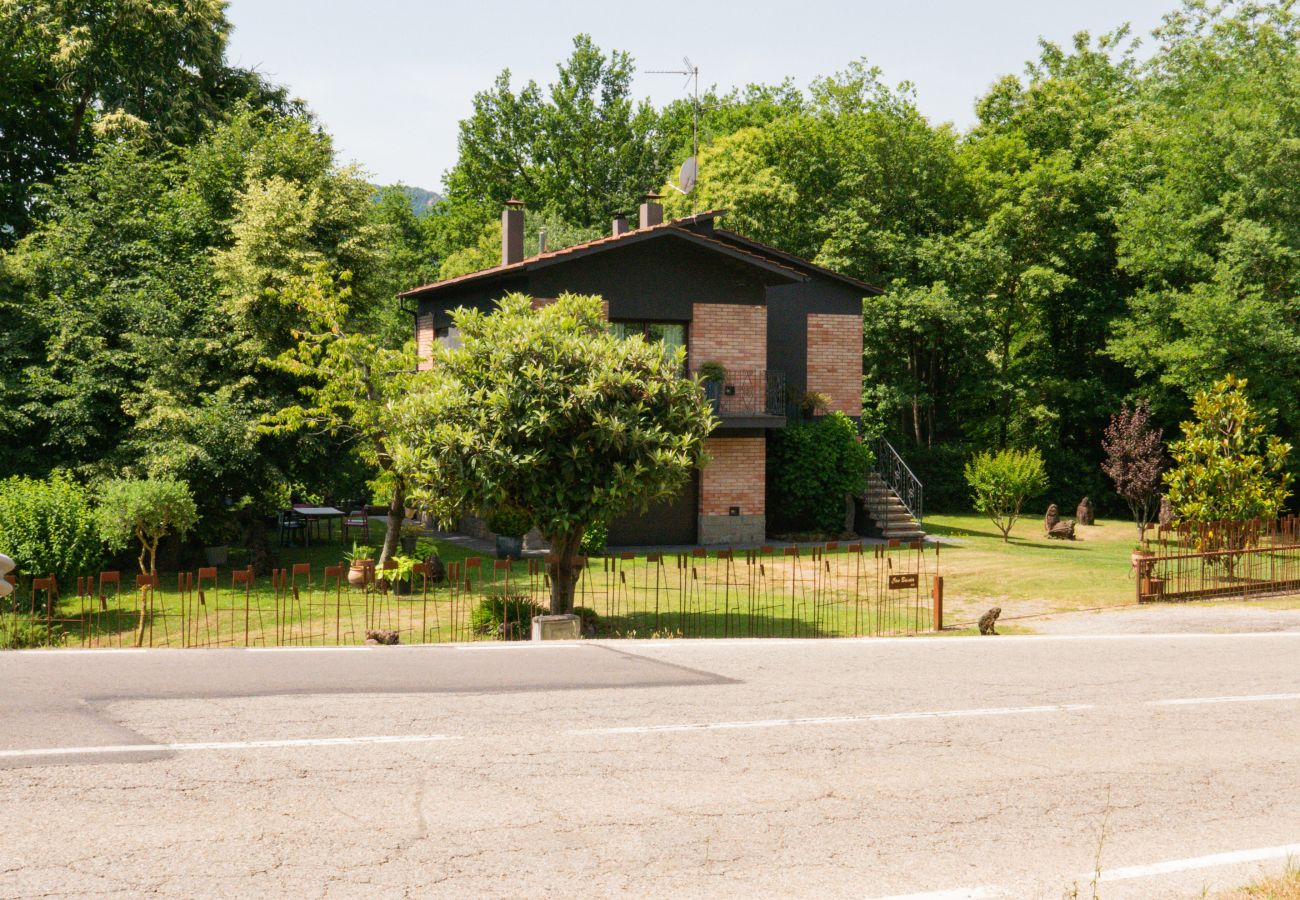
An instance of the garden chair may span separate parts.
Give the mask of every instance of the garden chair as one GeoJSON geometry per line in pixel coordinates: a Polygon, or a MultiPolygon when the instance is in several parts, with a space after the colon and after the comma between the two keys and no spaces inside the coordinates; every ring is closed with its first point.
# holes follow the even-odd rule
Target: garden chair
{"type": "Polygon", "coordinates": [[[278,537],[280,546],[285,546],[287,542],[292,544],[295,534],[301,534],[304,546],[309,545],[308,520],[295,511],[291,509],[281,511],[278,515],[278,537]]]}
{"type": "Polygon", "coordinates": [[[368,511],[364,508],[347,512],[342,521],[342,536],[345,543],[349,540],[353,531],[359,532],[362,541],[368,541],[370,536],[370,528],[368,511]]]}

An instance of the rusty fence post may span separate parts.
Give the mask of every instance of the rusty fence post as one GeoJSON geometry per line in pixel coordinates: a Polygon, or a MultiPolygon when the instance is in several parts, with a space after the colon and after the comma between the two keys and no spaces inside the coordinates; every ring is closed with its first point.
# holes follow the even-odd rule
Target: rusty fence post
{"type": "Polygon", "coordinates": [[[937,574],[933,580],[932,594],[933,596],[933,630],[940,633],[943,629],[943,576],[937,574]]]}

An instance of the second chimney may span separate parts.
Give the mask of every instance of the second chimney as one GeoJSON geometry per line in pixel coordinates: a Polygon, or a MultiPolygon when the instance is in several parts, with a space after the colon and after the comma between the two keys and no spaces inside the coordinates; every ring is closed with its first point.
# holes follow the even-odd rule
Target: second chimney
{"type": "Polygon", "coordinates": [[[612,225],[612,235],[616,237],[629,231],[629,223],[627,214],[622,212],[618,212],[614,214],[612,225]]]}
{"type": "Polygon", "coordinates": [[[502,242],[501,249],[502,265],[509,265],[523,261],[524,255],[524,202],[516,199],[506,200],[506,207],[503,211],[501,220],[502,242]]]}
{"type": "Polygon", "coordinates": [[[643,229],[663,223],[663,207],[659,202],[661,195],[654,193],[647,193],[642,199],[639,212],[639,228],[643,229]]]}

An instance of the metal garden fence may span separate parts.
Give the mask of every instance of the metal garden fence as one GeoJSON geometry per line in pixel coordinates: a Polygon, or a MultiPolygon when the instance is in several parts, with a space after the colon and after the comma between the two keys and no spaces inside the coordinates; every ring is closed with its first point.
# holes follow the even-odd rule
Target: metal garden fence
{"type": "MultiPolygon", "coordinates": [[[[345,563],[315,569],[303,563],[258,578],[250,568],[226,572],[207,567],[162,578],[109,572],[77,578],[74,590],[62,595],[53,575],[25,580],[0,615],[0,647],[16,645],[5,638],[24,628],[26,645],[117,647],[139,645],[153,647],[312,646],[362,643],[369,639],[419,643],[527,638],[532,615],[546,612],[550,591],[549,561],[539,557],[516,561],[471,557],[447,564],[440,578],[423,563],[405,580],[365,565],[351,580],[345,563]]],[[[859,543],[600,557],[584,559],[574,602],[588,637],[815,637],[913,634],[931,628],[931,599],[939,558],[920,543],[873,545],[859,543]]]]}
{"type": "Polygon", "coordinates": [[[1246,599],[1300,592],[1300,518],[1292,516],[1280,519],[1228,522],[1194,523],[1159,529],[1134,552],[1138,602],[1177,601],[1204,599],[1246,599]]]}

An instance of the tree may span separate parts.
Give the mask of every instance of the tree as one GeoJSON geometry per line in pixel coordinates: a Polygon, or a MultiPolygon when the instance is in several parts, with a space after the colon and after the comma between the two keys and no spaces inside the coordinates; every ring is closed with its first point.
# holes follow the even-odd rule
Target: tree
{"type": "Polygon", "coordinates": [[[396,554],[401,526],[405,518],[406,479],[395,470],[389,445],[396,422],[396,409],[400,399],[419,389],[422,373],[417,372],[417,357],[411,341],[400,350],[386,349],[376,336],[354,330],[349,320],[350,272],[333,279],[324,265],[318,265],[307,275],[293,278],[281,293],[281,302],[298,312],[303,325],[293,330],[297,344],[274,358],[265,359],[265,363],[298,379],[303,402],[285,406],[263,420],[263,427],[273,433],[294,433],[306,430],[338,436],[356,447],[363,461],[380,472],[380,481],[389,495],[387,523],[379,566],[396,554]]]}
{"type": "Polygon", "coordinates": [[[1252,406],[1246,394],[1247,381],[1228,374],[1209,390],[1197,393],[1193,405],[1193,420],[1182,423],[1183,438],[1169,445],[1175,466],[1163,476],[1177,521],[1211,523],[1223,521],[1240,522],[1258,518],[1271,519],[1279,514],[1290,492],[1291,475],[1285,468],[1291,445],[1268,433],[1261,415],[1252,406]]]}
{"type": "Polygon", "coordinates": [[[34,184],[50,184],[65,165],[86,159],[98,144],[126,135],[149,138],[156,147],[192,144],[221,113],[242,98],[283,110],[294,108],[281,91],[267,84],[255,73],[225,66],[224,55],[229,29],[223,0],[0,0],[0,145],[0,247],[9,244],[27,231],[34,184]]]}
{"type": "Polygon", "coordinates": [[[538,209],[549,208],[577,227],[603,225],[614,210],[630,208],[641,194],[664,182],[670,163],[665,143],[658,131],[658,115],[647,102],[635,103],[631,96],[632,59],[627,53],[615,51],[606,57],[587,34],[576,36],[572,55],[558,67],[557,79],[545,91],[531,81],[516,93],[512,88],[508,69],[500,74],[491,89],[475,94],[473,114],[460,123],[458,162],[446,177],[448,206],[464,211],[456,247],[472,244],[474,232],[496,214],[504,201],[516,196],[538,209]]]}
{"type": "MultiPolygon", "coordinates": [[[[96,516],[102,540],[113,550],[123,550],[134,538],[140,545],[138,563],[142,574],[157,576],[156,560],[158,546],[163,537],[173,533],[182,538],[198,521],[197,509],[189,487],[182,482],[169,480],[153,480],[113,479],[102,486],[96,516]]],[[[142,591],[136,638],[137,647],[142,643],[146,616],[145,592],[142,591]]]]}
{"type": "Polygon", "coordinates": [[[518,510],[547,537],[553,554],[551,610],[556,614],[571,612],[577,575],[576,560],[585,531],[624,512],[674,496],[704,457],[704,441],[716,422],[698,384],[681,376],[682,352],[666,359],[662,347],[637,337],[619,339],[606,327],[599,298],[565,295],[535,311],[529,298],[515,294],[502,299],[494,314],[462,309],[454,315],[462,346],[437,348],[429,386],[412,394],[403,405],[393,453],[399,471],[410,480],[414,493],[442,522],[451,523],[462,514],[506,507],[518,510]]]}
{"type": "Polygon", "coordinates": [[[1300,400],[1294,388],[1300,373],[1300,327],[1295,312],[1300,266],[1300,157],[1292,150],[1300,140],[1300,121],[1294,102],[1300,87],[1300,11],[1291,3],[1189,4],[1169,16],[1156,36],[1160,44],[1134,103],[1137,115],[1113,144],[1111,167],[1123,192],[1114,212],[1121,272],[1136,281],[1126,317],[1117,322],[1107,351],[1138,375],[1156,413],[1172,421],[1184,412],[1190,399],[1229,372],[1249,381],[1254,398],[1276,412],[1278,424],[1289,436],[1300,430],[1300,400]]]}
{"type": "Polygon", "coordinates": [[[1101,468],[1114,482],[1116,491],[1129,506],[1137,526],[1141,541],[1147,528],[1157,515],[1161,496],[1162,476],[1167,464],[1163,444],[1163,430],[1152,425],[1149,405],[1144,401],[1140,401],[1131,408],[1125,403],[1119,412],[1113,415],[1103,437],[1104,460],[1101,468]]]}
{"type": "Polygon", "coordinates": [[[1048,485],[1043,460],[1037,449],[1025,450],[1005,449],[995,453],[987,451],[977,454],[965,466],[965,475],[973,493],[973,499],[976,510],[988,516],[1003,535],[1005,541],[1009,541],[1009,533],[1020,514],[1024,502],[1041,494],[1048,485]]]}

